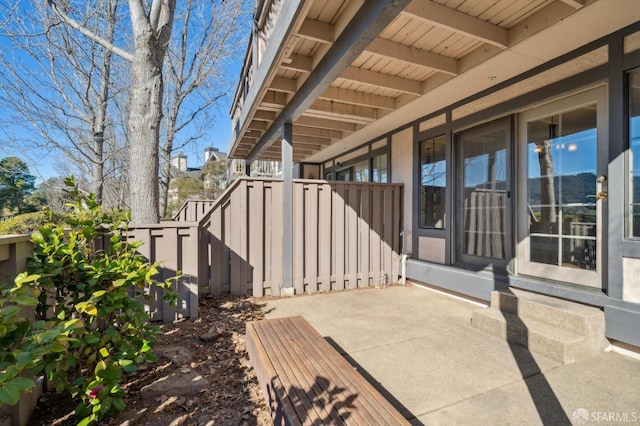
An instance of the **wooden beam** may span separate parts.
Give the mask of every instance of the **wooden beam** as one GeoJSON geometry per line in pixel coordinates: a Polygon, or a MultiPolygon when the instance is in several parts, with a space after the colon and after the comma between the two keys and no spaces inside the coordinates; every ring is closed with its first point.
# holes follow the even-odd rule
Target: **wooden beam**
{"type": "Polygon", "coordinates": [[[342,116],[355,117],[369,121],[376,120],[379,116],[377,109],[355,105],[347,104],[319,99],[311,105],[308,109],[309,112],[320,112],[329,114],[333,116],[340,117],[342,116]]]}
{"type": "Polygon", "coordinates": [[[381,38],[377,38],[365,49],[367,52],[382,56],[395,60],[427,68],[451,75],[458,75],[458,61],[454,58],[447,57],[442,55],[435,54],[431,52],[405,45],[381,38]]]}
{"type": "Polygon", "coordinates": [[[577,10],[578,9],[582,8],[585,4],[585,0],[560,0],[561,2],[566,4],[572,7],[577,10]]]}
{"type": "Polygon", "coordinates": [[[294,144],[300,143],[305,144],[311,144],[321,146],[326,146],[331,144],[331,139],[329,138],[316,137],[312,136],[298,135],[294,135],[294,144]]]}
{"type": "Polygon", "coordinates": [[[394,90],[406,93],[420,95],[422,94],[422,89],[421,82],[415,80],[411,80],[399,77],[354,67],[348,67],[339,78],[370,85],[394,90]]]}
{"type": "Polygon", "coordinates": [[[288,93],[294,93],[297,89],[297,82],[296,80],[278,76],[276,76],[269,86],[270,89],[276,91],[288,93]]]}
{"type": "Polygon", "coordinates": [[[372,94],[348,89],[338,88],[331,86],[319,98],[346,103],[390,110],[394,110],[396,106],[395,98],[386,96],[372,94]]]}
{"type": "Polygon", "coordinates": [[[401,12],[426,21],[427,21],[437,26],[446,28],[458,33],[462,33],[479,40],[504,49],[508,47],[508,31],[506,29],[450,8],[431,1],[419,0],[414,0],[401,12]]]}
{"type": "Polygon", "coordinates": [[[247,128],[253,130],[265,131],[268,129],[269,125],[268,123],[261,121],[256,120],[252,120],[247,128]]]}
{"type": "Polygon", "coordinates": [[[295,123],[300,125],[305,126],[324,129],[328,129],[339,130],[339,131],[352,133],[358,130],[362,127],[354,123],[334,120],[312,117],[306,116],[302,116],[297,119],[295,123]]]}
{"type": "Polygon", "coordinates": [[[247,130],[243,136],[245,138],[255,139],[259,139],[262,135],[263,132],[262,132],[258,130],[247,130]]]}
{"type": "Polygon", "coordinates": [[[308,18],[306,17],[297,33],[300,37],[322,43],[333,43],[335,30],[333,25],[308,18]]]}
{"type": "Polygon", "coordinates": [[[265,121],[272,122],[276,117],[276,113],[272,111],[258,110],[257,110],[253,117],[254,120],[265,121]]]}
{"type": "Polygon", "coordinates": [[[284,60],[281,66],[288,69],[301,72],[311,72],[313,66],[312,62],[313,58],[309,56],[307,56],[292,54],[289,58],[284,60]]]}
{"type": "Polygon", "coordinates": [[[335,139],[340,139],[344,137],[344,133],[342,131],[325,128],[321,128],[302,126],[295,123],[293,127],[293,132],[294,136],[299,136],[303,135],[335,139]]]}
{"type": "Polygon", "coordinates": [[[285,107],[287,102],[287,96],[285,93],[268,90],[265,94],[260,104],[261,108],[263,106],[271,108],[276,108],[281,109],[285,107]]]}

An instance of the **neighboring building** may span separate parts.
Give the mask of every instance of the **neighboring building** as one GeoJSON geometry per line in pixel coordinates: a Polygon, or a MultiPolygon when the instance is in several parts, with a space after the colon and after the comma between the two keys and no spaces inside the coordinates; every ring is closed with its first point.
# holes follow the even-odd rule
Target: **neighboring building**
{"type": "Polygon", "coordinates": [[[204,164],[196,167],[189,167],[186,155],[182,152],[177,153],[171,160],[171,178],[169,186],[167,201],[167,212],[170,217],[179,209],[184,201],[188,199],[215,199],[226,188],[227,182],[227,171],[228,165],[227,154],[214,147],[207,147],[204,151],[204,164]]]}
{"type": "Polygon", "coordinates": [[[255,28],[231,112],[234,132],[229,158],[283,162],[285,183],[295,162],[294,177],[359,181],[404,183],[403,219],[404,252],[408,254],[407,278],[487,301],[492,290],[510,286],[604,308],[608,338],[640,347],[640,84],[640,5],[637,0],[407,1],[370,1],[364,2],[283,0],[278,2],[256,1],[255,28]]]}

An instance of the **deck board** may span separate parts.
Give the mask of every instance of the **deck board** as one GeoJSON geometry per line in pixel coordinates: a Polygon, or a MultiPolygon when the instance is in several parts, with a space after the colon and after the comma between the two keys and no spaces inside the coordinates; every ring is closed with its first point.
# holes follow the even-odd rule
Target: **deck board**
{"type": "Polygon", "coordinates": [[[399,412],[301,316],[250,322],[247,326],[247,349],[266,398],[268,398],[275,424],[354,424],[410,424],[399,412]]]}

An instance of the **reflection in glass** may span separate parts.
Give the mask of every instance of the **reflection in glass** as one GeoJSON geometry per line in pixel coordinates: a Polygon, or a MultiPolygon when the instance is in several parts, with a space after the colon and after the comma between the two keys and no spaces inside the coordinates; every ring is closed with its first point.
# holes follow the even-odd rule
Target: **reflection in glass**
{"type": "Polygon", "coordinates": [[[421,209],[420,226],[434,228],[444,228],[445,218],[446,169],[446,160],[445,155],[446,141],[445,136],[439,136],[422,142],[420,148],[421,170],[421,180],[420,203],[421,209]]]}
{"type": "Polygon", "coordinates": [[[507,153],[506,148],[509,137],[508,128],[489,125],[485,128],[478,128],[466,133],[458,135],[459,147],[462,151],[462,180],[464,188],[463,210],[464,242],[463,253],[470,255],[489,258],[504,259],[506,255],[506,241],[508,196],[506,183],[507,177],[507,153]]]}
{"type": "Polygon", "coordinates": [[[377,156],[373,157],[373,177],[372,181],[379,183],[388,183],[387,172],[387,154],[382,154],[377,156]]]}
{"type": "Polygon", "coordinates": [[[353,166],[354,174],[354,181],[359,182],[369,182],[369,159],[361,161],[353,166]]]}
{"type": "Polygon", "coordinates": [[[640,71],[635,71],[629,75],[629,153],[630,157],[629,164],[630,171],[629,194],[629,203],[630,201],[629,216],[628,233],[630,237],[640,237],[640,71]]]}
{"type": "Polygon", "coordinates": [[[529,220],[529,261],[564,267],[572,267],[589,270],[596,270],[596,236],[597,232],[596,211],[596,181],[597,137],[596,106],[595,104],[528,122],[528,198],[529,220]]]}

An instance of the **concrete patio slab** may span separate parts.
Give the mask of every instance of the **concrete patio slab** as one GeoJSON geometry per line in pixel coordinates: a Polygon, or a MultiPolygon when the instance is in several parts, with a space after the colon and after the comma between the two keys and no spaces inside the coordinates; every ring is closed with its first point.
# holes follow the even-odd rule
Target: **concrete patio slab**
{"type": "Polygon", "coordinates": [[[640,422],[640,361],[610,352],[574,364],[564,365],[471,327],[472,312],[482,307],[416,286],[394,286],[380,289],[367,289],[272,300],[264,306],[267,318],[301,315],[327,339],[415,424],[519,424],[581,424],[586,411],[588,421],[601,420],[606,416],[640,422]]]}

